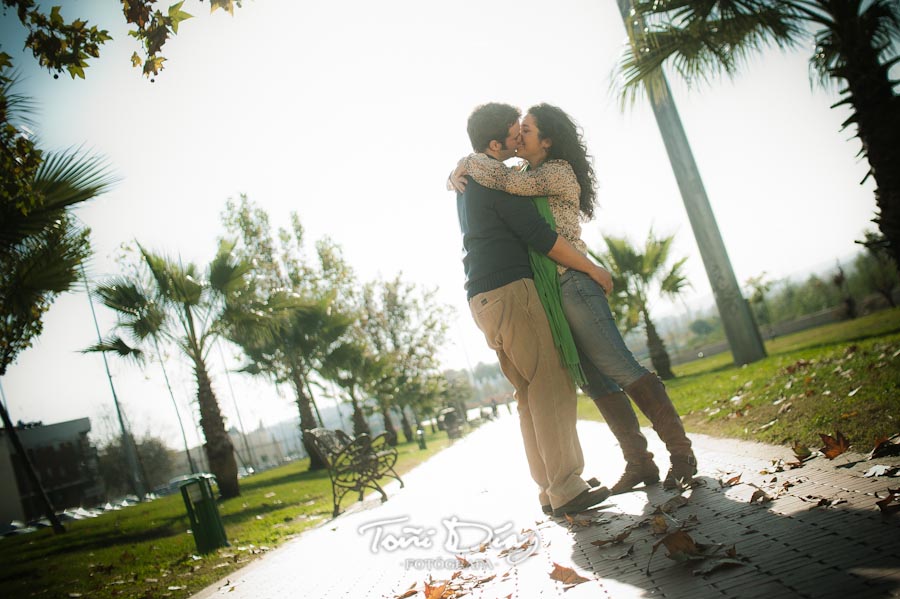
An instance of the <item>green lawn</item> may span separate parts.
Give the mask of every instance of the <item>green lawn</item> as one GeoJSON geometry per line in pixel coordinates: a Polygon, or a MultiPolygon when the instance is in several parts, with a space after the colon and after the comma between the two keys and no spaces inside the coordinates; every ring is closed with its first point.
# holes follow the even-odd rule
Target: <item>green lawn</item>
{"type": "MultiPolygon", "coordinates": [[[[16,598],[33,597],[66,598],[72,597],[121,598],[187,597],[304,530],[330,519],[333,505],[328,471],[307,472],[308,460],[302,460],[241,480],[241,497],[220,502],[219,508],[231,546],[205,556],[197,556],[182,497],[178,494],[85,520],[68,522],[66,534],[55,535],[48,529],[25,535],[0,539],[0,597],[16,598]]],[[[398,447],[400,455],[396,469],[403,474],[449,445],[446,433],[427,434],[428,450],[419,450],[416,443],[401,443],[398,447]]],[[[341,506],[347,508],[356,498],[351,494],[344,498],[341,506]]]]}
{"type": "MultiPolygon", "coordinates": [[[[705,358],[674,368],[678,378],[665,383],[689,431],[783,444],[799,441],[817,447],[821,445],[820,433],[833,434],[837,429],[847,436],[857,451],[868,452],[877,437],[900,433],[900,308],[781,337],[766,343],[768,358],[742,367],[734,366],[730,352],[705,358]]],[[[587,398],[581,397],[578,417],[600,420],[598,411],[587,398]]],[[[648,422],[641,416],[642,425],[648,422]]]]}

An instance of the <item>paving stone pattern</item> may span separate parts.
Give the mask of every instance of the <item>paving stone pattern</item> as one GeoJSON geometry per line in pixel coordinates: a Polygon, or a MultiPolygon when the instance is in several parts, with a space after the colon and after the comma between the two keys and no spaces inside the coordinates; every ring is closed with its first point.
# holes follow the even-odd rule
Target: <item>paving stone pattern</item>
{"type": "MultiPolygon", "coordinates": [[[[692,435],[700,469],[697,486],[681,492],[686,501],[663,518],[670,532],[682,527],[695,542],[708,545],[713,557],[683,562],[670,559],[665,544],[653,549],[665,535],[652,532],[648,519],[679,494],[657,486],[612,498],[597,508],[570,521],[543,516],[526,466],[515,415],[486,424],[403,477],[407,486],[388,485],[389,501],[383,504],[373,498],[350,506],[346,513],[301,536],[196,595],[196,599],[337,598],[396,598],[409,589],[445,581],[469,597],[486,599],[563,597],[577,598],[837,598],[900,597],[900,514],[884,517],[875,503],[890,488],[900,488],[900,478],[862,476],[874,463],[897,464],[900,458],[865,461],[863,455],[845,454],[832,461],[817,456],[795,469],[783,464],[796,461],[789,448],[692,435]],[[693,571],[723,557],[731,548],[740,564],[714,570],[705,576],[693,571]],[[550,578],[556,563],[589,580],[573,586],[550,578]],[[624,541],[597,546],[592,543],[612,539],[630,529],[624,541]],[[772,500],[750,502],[756,490],[763,490],[772,500]],[[740,473],[740,482],[732,486],[722,485],[740,473]],[[525,546],[520,554],[503,550],[525,546]]],[[[614,483],[623,466],[620,450],[605,424],[579,422],[579,434],[586,458],[586,477],[595,475],[606,484],[614,483]]],[[[662,472],[668,467],[665,449],[650,429],[645,431],[662,472]]]]}

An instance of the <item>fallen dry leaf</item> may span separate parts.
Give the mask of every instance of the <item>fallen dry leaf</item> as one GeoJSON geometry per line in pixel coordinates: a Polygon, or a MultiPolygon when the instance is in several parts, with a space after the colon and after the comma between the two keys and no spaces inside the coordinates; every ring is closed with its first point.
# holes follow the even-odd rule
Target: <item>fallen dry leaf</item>
{"type": "Polygon", "coordinates": [[[677,495],[656,508],[656,511],[670,514],[679,508],[687,504],[688,503],[688,499],[681,495],[677,495]]]}
{"type": "Polygon", "coordinates": [[[726,557],[708,561],[703,564],[694,570],[692,574],[696,575],[705,576],[715,571],[726,567],[739,566],[745,565],[744,562],[738,559],[730,558],[726,557]]]}
{"type": "Polygon", "coordinates": [[[605,540],[598,540],[591,543],[592,545],[600,547],[609,544],[613,545],[622,543],[631,533],[632,529],[627,528],[615,537],[605,540]]]}
{"type": "Polygon", "coordinates": [[[796,441],[792,446],[793,453],[798,460],[803,461],[811,457],[812,453],[810,449],[804,444],[798,441],[796,441]]]}
{"type": "Polygon", "coordinates": [[[894,465],[874,465],[862,476],[867,477],[887,476],[892,477],[900,473],[900,466],[894,465]]]}
{"type": "Polygon", "coordinates": [[[682,530],[677,530],[664,537],[653,546],[648,563],[646,573],[650,575],[650,566],[653,556],[661,544],[665,545],[668,551],[667,557],[673,560],[682,562],[686,561],[706,559],[720,550],[723,545],[711,545],[696,543],[689,534],[682,530]]]}
{"type": "Polygon", "coordinates": [[[565,567],[553,562],[554,569],[550,574],[551,579],[561,582],[565,585],[577,585],[591,580],[581,576],[571,568],[565,567]]]}
{"type": "Polygon", "coordinates": [[[605,554],[601,556],[601,559],[609,560],[612,561],[622,559],[629,556],[633,555],[634,549],[634,543],[632,543],[627,550],[620,554],[612,555],[605,554]]]}
{"type": "Polygon", "coordinates": [[[565,514],[565,519],[569,524],[571,528],[576,527],[580,527],[582,528],[591,526],[592,522],[590,518],[586,519],[577,519],[572,516],[568,514],[565,514]]]}
{"type": "Polygon", "coordinates": [[[752,495],[750,499],[751,504],[756,502],[763,503],[770,501],[773,499],[765,493],[762,489],[757,489],[752,495]]]}
{"type": "Polygon", "coordinates": [[[900,511],[900,488],[896,489],[888,489],[888,496],[876,503],[884,515],[890,515],[900,511]]]}
{"type": "Polygon", "coordinates": [[[657,535],[667,533],[669,525],[664,515],[660,514],[655,514],[650,519],[650,524],[652,532],[657,535]]]}
{"type": "Polygon", "coordinates": [[[743,475],[739,474],[735,476],[720,484],[723,487],[731,487],[736,485],[740,483],[741,477],[743,475]]]}
{"type": "Polygon", "coordinates": [[[835,437],[822,433],[819,434],[826,446],[819,450],[826,458],[831,460],[847,451],[850,446],[849,442],[840,431],[836,431],[835,437]]]}
{"type": "Polygon", "coordinates": [[[447,587],[447,583],[444,583],[438,586],[432,586],[426,582],[425,587],[425,591],[424,589],[426,599],[440,599],[442,598],[447,587]]]}
{"type": "Polygon", "coordinates": [[[415,581],[405,592],[400,595],[397,595],[395,599],[406,599],[415,595],[418,594],[418,590],[415,581]]]}
{"type": "Polygon", "coordinates": [[[772,460],[771,465],[758,472],[763,475],[770,474],[774,474],[779,472],[783,472],[785,464],[783,459],[775,459],[777,460],[772,460]]]}
{"type": "Polygon", "coordinates": [[[883,437],[876,440],[874,448],[867,457],[869,460],[884,457],[891,457],[900,455],[900,443],[895,443],[888,439],[883,437]]]}
{"type": "Polygon", "coordinates": [[[460,562],[460,566],[463,568],[467,568],[471,565],[469,561],[465,558],[461,556],[457,555],[456,554],[456,559],[460,562]]]}

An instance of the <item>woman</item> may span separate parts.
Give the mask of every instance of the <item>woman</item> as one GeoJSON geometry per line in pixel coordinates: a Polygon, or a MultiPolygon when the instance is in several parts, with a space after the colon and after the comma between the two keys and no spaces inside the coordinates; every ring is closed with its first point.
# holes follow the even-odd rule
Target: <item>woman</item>
{"type": "MultiPolygon", "coordinates": [[[[582,273],[558,265],[562,306],[577,346],[586,381],[583,389],[593,400],[619,443],[626,461],[625,472],[611,490],[613,494],[627,492],[642,482],[648,485],[659,481],[659,474],[627,395],[631,397],[648,419],[670,453],[671,466],[664,481],[664,488],[671,489],[690,483],[696,471],[696,461],[681,421],[660,379],[637,362],[625,344],[616,326],[603,289],[594,281],[582,273]]],[[[595,197],[594,174],[580,132],[569,116],[558,107],[540,104],[529,109],[522,122],[517,155],[528,162],[528,170],[511,169],[483,154],[473,154],[461,160],[450,181],[459,192],[464,188],[466,173],[483,186],[522,196],[546,196],[559,234],[581,252],[586,253],[586,245],[581,239],[581,218],[590,219],[593,215],[595,197]]]]}

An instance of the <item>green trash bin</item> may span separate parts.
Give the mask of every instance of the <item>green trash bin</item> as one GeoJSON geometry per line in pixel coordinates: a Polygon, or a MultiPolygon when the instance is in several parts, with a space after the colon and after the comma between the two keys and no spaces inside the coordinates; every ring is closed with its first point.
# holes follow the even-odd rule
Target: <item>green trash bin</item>
{"type": "Polygon", "coordinates": [[[229,545],[214,496],[211,484],[215,481],[215,476],[211,474],[198,474],[187,479],[179,486],[184,500],[198,552],[203,554],[211,552],[218,548],[229,545]]]}

